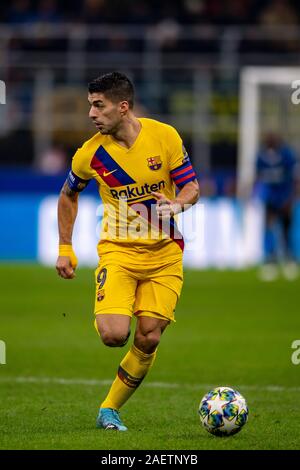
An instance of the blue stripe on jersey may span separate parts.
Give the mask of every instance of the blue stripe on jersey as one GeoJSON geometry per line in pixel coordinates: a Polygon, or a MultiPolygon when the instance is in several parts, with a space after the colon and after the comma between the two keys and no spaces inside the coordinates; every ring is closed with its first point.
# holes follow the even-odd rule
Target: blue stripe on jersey
{"type": "MultiPolygon", "coordinates": [[[[180,247],[183,252],[184,246],[184,242],[183,237],[179,230],[176,222],[174,217],[167,219],[163,220],[158,217],[155,210],[151,211],[151,208],[156,206],[157,199],[152,198],[150,199],[141,201],[137,204],[143,204],[147,208],[148,212],[148,222],[151,223],[158,228],[169,235],[171,239],[173,239],[180,247]],[[169,227],[167,229],[166,224],[169,223],[169,227]],[[166,230],[163,229],[166,227],[166,230]]],[[[132,204],[134,210],[135,204],[132,204]]],[[[129,208],[131,205],[129,203],[129,208]]]]}
{"type": "Polygon", "coordinates": [[[114,171],[113,176],[120,182],[120,185],[126,185],[136,183],[136,181],[129,176],[123,169],[111,156],[104,148],[102,145],[96,150],[95,157],[100,161],[101,161],[107,170],[107,171],[114,171]]]}
{"type": "Polygon", "coordinates": [[[190,160],[188,161],[171,171],[170,170],[170,174],[172,177],[177,174],[177,172],[181,171],[181,170],[189,168],[191,165],[192,167],[190,160]]]}
{"type": "Polygon", "coordinates": [[[190,175],[194,175],[195,178],[195,173],[192,167],[191,169],[186,171],[178,176],[173,177],[174,182],[176,183],[177,180],[179,180],[184,177],[190,175]]]}
{"type": "Polygon", "coordinates": [[[179,183],[177,181],[177,183],[175,182],[177,187],[180,189],[181,189],[188,183],[195,180],[196,177],[195,174],[193,174],[189,177],[187,176],[185,180],[179,183]]]}

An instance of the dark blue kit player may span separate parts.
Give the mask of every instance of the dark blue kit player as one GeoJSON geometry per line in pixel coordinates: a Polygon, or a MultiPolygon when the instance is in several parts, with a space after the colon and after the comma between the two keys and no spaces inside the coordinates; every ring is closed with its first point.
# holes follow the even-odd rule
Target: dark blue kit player
{"type": "Polygon", "coordinates": [[[277,278],[279,274],[279,265],[282,266],[283,273],[287,280],[294,280],[298,275],[298,267],[295,261],[293,251],[291,240],[291,231],[292,213],[295,196],[295,171],[297,162],[295,152],[287,145],[283,142],[279,136],[273,133],[269,133],[265,139],[263,145],[258,154],[256,164],[257,186],[258,194],[265,206],[264,262],[260,272],[261,279],[267,281],[271,281],[277,278]]]}

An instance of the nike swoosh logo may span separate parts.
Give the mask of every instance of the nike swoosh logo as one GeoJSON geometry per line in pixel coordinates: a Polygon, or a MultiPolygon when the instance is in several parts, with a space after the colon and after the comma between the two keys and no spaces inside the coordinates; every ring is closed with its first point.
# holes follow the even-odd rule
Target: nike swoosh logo
{"type": "Polygon", "coordinates": [[[116,171],[118,170],[116,169],[114,170],[113,170],[109,172],[105,172],[104,170],[103,175],[105,177],[115,172],[116,171]]]}

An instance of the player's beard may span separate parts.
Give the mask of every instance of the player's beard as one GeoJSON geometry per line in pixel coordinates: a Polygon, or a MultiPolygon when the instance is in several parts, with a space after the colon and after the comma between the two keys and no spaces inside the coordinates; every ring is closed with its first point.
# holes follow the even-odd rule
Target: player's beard
{"type": "Polygon", "coordinates": [[[108,127],[107,125],[103,125],[102,129],[98,129],[101,135],[113,135],[117,133],[120,128],[120,121],[117,122],[108,127]]]}
{"type": "Polygon", "coordinates": [[[111,126],[112,127],[103,126],[102,129],[98,129],[102,136],[103,135],[113,135],[117,133],[120,127],[120,122],[118,122],[111,126]]]}
{"type": "Polygon", "coordinates": [[[104,128],[104,130],[102,127],[101,131],[99,128],[98,130],[101,135],[110,135],[110,131],[104,128]]]}

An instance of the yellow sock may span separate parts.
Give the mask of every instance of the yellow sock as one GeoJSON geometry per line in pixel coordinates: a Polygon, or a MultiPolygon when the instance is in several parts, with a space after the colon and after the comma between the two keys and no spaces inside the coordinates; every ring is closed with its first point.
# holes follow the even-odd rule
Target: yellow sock
{"type": "Polygon", "coordinates": [[[133,345],[120,364],[117,375],[104,402],[101,404],[101,408],[112,408],[117,410],[121,408],[134,392],[148,372],[154,362],[156,354],[156,350],[153,354],[147,354],[139,350],[136,346],[133,345]]]}

